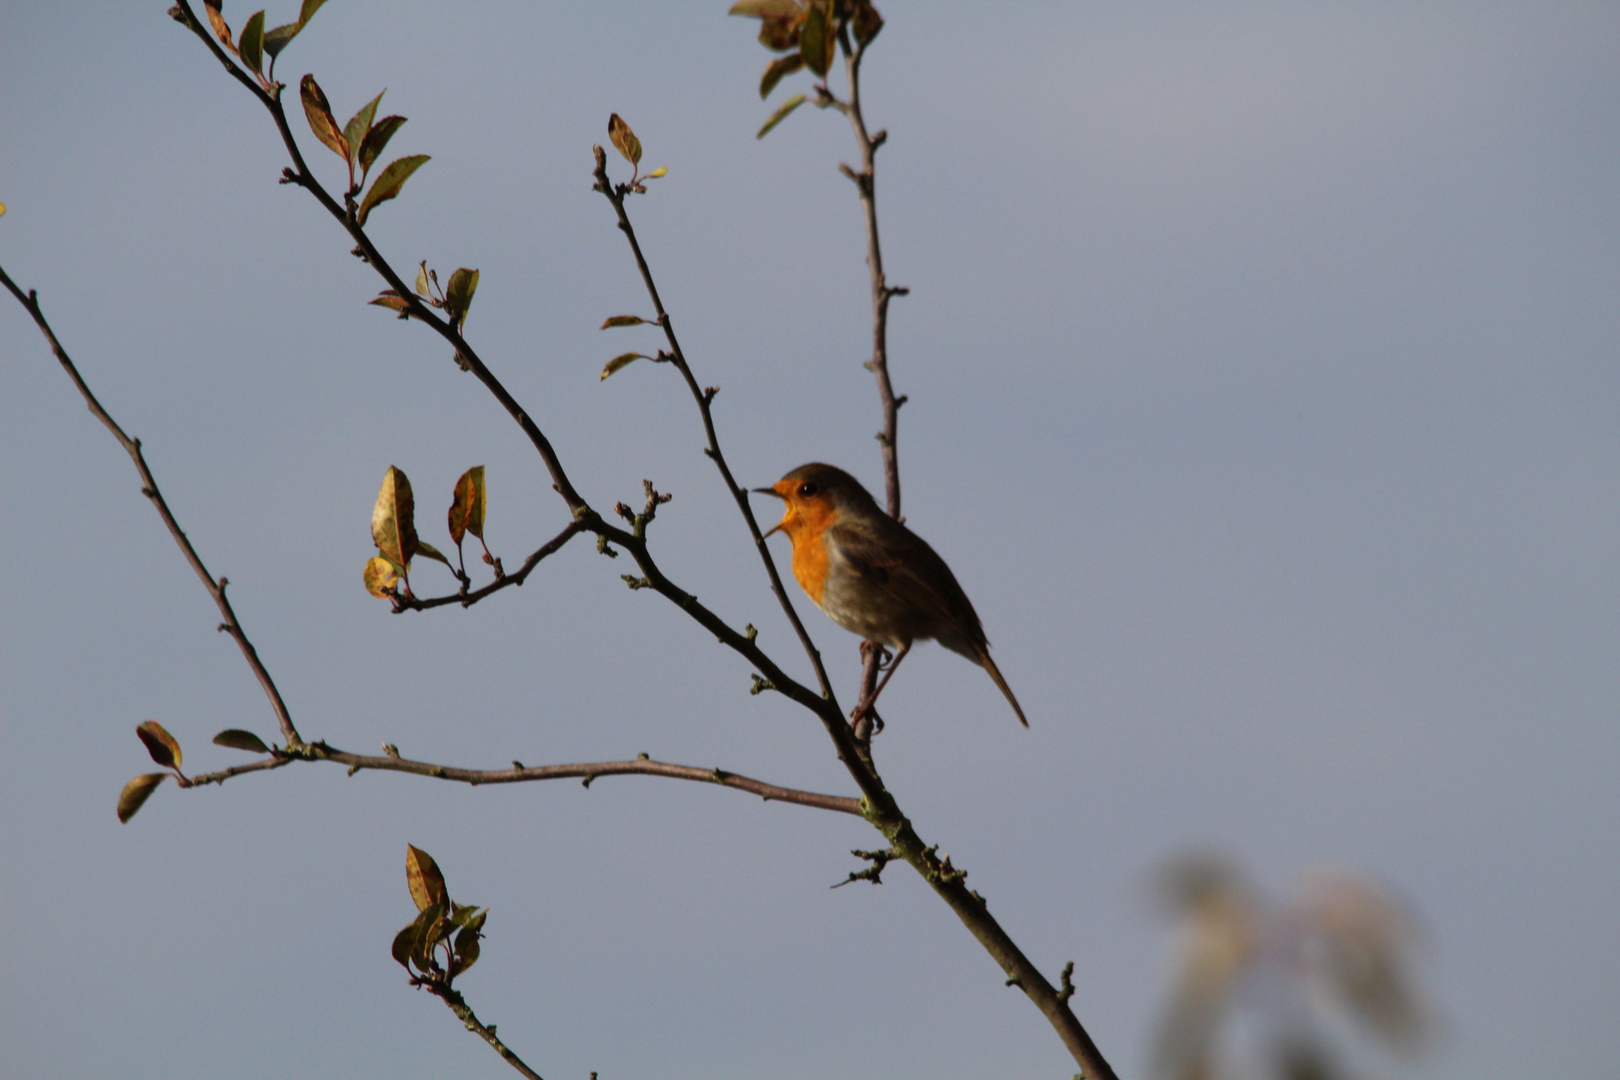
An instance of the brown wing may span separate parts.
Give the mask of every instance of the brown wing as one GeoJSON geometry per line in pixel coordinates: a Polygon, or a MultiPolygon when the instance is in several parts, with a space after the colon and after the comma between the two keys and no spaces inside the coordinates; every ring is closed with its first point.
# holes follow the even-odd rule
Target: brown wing
{"type": "Polygon", "coordinates": [[[903,525],[884,516],[872,526],[853,527],[840,523],[838,542],[847,564],[867,581],[919,612],[919,623],[931,624],[917,635],[935,637],[942,645],[971,659],[985,669],[1008,700],[1023,727],[1029,724],[1012,690],[989,655],[988,642],[974,608],[943,559],[927,543],[903,525]]]}
{"type": "Polygon", "coordinates": [[[901,524],[883,516],[870,525],[855,526],[839,522],[837,542],[848,565],[864,579],[917,612],[921,623],[930,624],[921,636],[938,637],[942,643],[976,661],[986,642],[979,618],[945,561],[924,541],[901,524]]]}

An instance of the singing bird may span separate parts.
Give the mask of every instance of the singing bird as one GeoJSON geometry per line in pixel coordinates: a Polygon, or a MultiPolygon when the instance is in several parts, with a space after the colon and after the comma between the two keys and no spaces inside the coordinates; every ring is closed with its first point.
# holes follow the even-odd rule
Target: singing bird
{"type": "Polygon", "coordinates": [[[880,685],[856,708],[856,715],[869,711],[915,640],[932,639],[983,667],[1005,695],[1021,723],[1029,727],[1019,703],[990,656],[980,619],[946,563],[926,542],[882,510],[856,479],[836,467],[812,462],[791,471],[773,486],[754,490],[781,498],[786,506],[782,520],[767,535],[785,531],[792,544],[792,567],[796,579],[811,599],[840,627],[894,650],[894,658],[880,685]]]}

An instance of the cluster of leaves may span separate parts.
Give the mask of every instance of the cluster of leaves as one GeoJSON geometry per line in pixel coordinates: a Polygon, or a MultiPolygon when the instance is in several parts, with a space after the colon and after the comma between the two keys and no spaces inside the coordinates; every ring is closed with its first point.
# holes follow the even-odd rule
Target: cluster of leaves
{"type": "MultiPolygon", "coordinates": [[[[375,113],[385,90],[358,110],[345,125],[340,128],[323,92],[312,75],[306,73],[300,83],[300,95],[309,124],[316,138],[344,160],[348,168],[349,184],[347,196],[352,206],[354,196],[363,188],[371,168],[392,136],[406,122],[406,118],[394,114],[375,121],[375,113]]],[[[387,165],[354,210],[356,224],[363,227],[375,206],[399,196],[407,179],[431,157],[419,154],[398,158],[387,165]]]]}
{"type": "MultiPolygon", "coordinates": [[[[126,823],[136,814],[159,785],[172,774],[184,786],[190,783],[181,771],[183,756],[179,742],[157,720],[147,720],[137,726],[136,733],[155,763],[170,771],[143,774],[132,778],[121,791],[117,806],[117,815],[120,821],[126,823]]],[[[272,754],[271,748],[252,732],[239,729],[228,729],[217,734],[213,740],[216,745],[262,754],[272,754]]]]}
{"type": "MultiPolygon", "coordinates": [[[[410,594],[408,576],[411,562],[418,555],[449,565],[448,557],[419,537],[414,522],[414,499],[409,479],[396,466],[390,466],[383,479],[373,511],[371,529],[379,553],[367,562],[364,573],[365,588],[374,596],[385,598],[410,594]]],[[[448,528],[458,554],[459,570],[452,570],[465,585],[467,579],[462,545],[466,535],[473,534],[484,548],[483,561],[488,565],[500,567],[483,540],[487,498],[484,465],[469,468],[457,481],[447,515],[448,528]]]]}
{"type": "MultiPolygon", "coordinates": [[[[783,54],[766,65],[759,87],[760,98],[765,100],[785,76],[807,69],[820,80],[823,92],[836,49],[841,47],[846,57],[852,55],[851,39],[862,48],[875,38],[885,23],[869,0],[757,0],[737,0],[728,13],[761,19],[760,42],[770,51],[783,54]]],[[[802,104],[807,95],[797,94],[782,103],[766,121],[757,134],[760,139],[802,104]]]]}
{"type": "Polygon", "coordinates": [[[457,975],[471,967],[479,959],[481,932],[489,909],[455,903],[449,897],[443,875],[429,854],[408,844],[406,866],[408,890],[418,910],[418,916],[394,937],[392,955],[412,976],[413,982],[431,982],[447,987],[457,975]]]}
{"type": "Polygon", "coordinates": [[[1235,866],[1215,856],[1185,857],[1165,868],[1160,888],[1182,925],[1183,943],[1178,984],[1162,1023],[1156,1050],[1156,1073],[1167,1080],[1197,1080],[1224,1073],[1221,1064],[1227,1034],[1245,1033],[1279,1080],[1346,1080],[1351,1075],[1329,1032],[1354,1027],[1392,1051],[1415,1051],[1426,1042],[1431,1013],[1414,976],[1415,931],[1408,913],[1383,888],[1340,869],[1320,870],[1308,877],[1297,900],[1283,905],[1261,896],[1235,866]]]}
{"type": "MultiPolygon", "coordinates": [[[[428,268],[425,259],[420,264],[414,290],[421,300],[431,306],[443,310],[453,326],[459,330],[464,324],[480,279],[480,270],[462,267],[452,272],[447,283],[441,287],[436,271],[428,268]]],[[[391,290],[384,290],[369,303],[397,311],[402,319],[411,316],[411,301],[391,290]]]]}
{"type": "Polygon", "coordinates": [[[326,0],[303,0],[298,20],[276,27],[266,31],[265,14],[263,9],[249,17],[236,41],[232,41],[232,33],[222,14],[223,0],[204,0],[206,13],[215,35],[226,50],[237,57],[267,92],[274,87],[274,63],[279,54],[307,24],[326,0]],[[269,67],[264,66],[268,57],[269,67]]]}

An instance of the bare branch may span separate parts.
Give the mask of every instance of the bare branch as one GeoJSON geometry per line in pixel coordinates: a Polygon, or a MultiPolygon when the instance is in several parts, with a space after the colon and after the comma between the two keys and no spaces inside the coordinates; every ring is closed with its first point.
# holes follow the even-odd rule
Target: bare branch
{"type": "Polygon", "coordinates": [[[130,457],[141,479],[142,492],[152,503],[191,567],[210,595],[224,620],[218,628],[232,637],[269,700],[287,745],[294,747],[302,745],[302,740],[274,681],[242,627],[226,594],[227,579],[213,577],[173,515],[144,457],[140,441],[129,436],[101,405],[60,343],[42,312],[36,293],[31,290],[25,294],[0,267],[0,280],[29,313],[46,339],[53,353],[76,386],[91,412],[110,431],[130,457]]]}
{"type": "Polygon", "coordinates": [[[453,604],[467,607],[508,586],[521,586],[526,578],[542,560],[559,550],[571,539],[587,527],[580,521],[576,520],[565,527],[560,533],[527,557],[519,570],[509,575],[500,575],[490,584],[475,590],[469,590],[464,586],[461,592],[453,595],[423,599],[412,596],[394,596],[394,610],[398,612],[409,610],[423,610],[453,604]]]}
{"type": "Polygon", "coordinates": [[[605,151],[598,145],[594,148],[596,190],[602,193],[614,208],[620,230],[625,234],[657,316],[656,321],[664,331],[672,363],[681,374],[699,410],[708,444],[707,454],[717,467],[745,522],[767,573],[772,589],[811,662],[824,697],[834,701],[836,696],[817,649],[792,605],[751,506],[747,490],[736,482],[720,446],[713,418],[712,404],[715,394],[700,387],[678,342],[671,317],[663,306],[653,277],[625,208],[624,199],[632,189],[630,185],[614,185],[607,175],[605,151]]]}
{"type": "Polygon", "coordinates": [[[528,766],[515,761],[510,769],[469,769],[404,758],[390,745],[384,755],[362,755],[340,750],[320,740],[290,752],[277,750],[268,758],[246,765],[176,780],[182,788],[219,784],[235,776],[278,768],[296,761],[325,761],[347,766],[350,775],[365,770],[398,772],[478,786],[580,778],[587,787],[601,776],[648,775],[711,784],[757,795],[762,799],[863,816],[859,799],[783,787],[719,769],[668,763],[641,756],[631,760],[528,766]]]}
{"type": "Polygon", "coordinates": [[[466,1002],[462,994],[454,989],[446,979],[417,976],[412,978],[412,984],[428,990],[443,1001],[462,1022],[467,1029],[480,1037],[519,1073],[530,1080],[543,1079],[497,1037],[495,1025],[484,1025],[466,1002]]]}

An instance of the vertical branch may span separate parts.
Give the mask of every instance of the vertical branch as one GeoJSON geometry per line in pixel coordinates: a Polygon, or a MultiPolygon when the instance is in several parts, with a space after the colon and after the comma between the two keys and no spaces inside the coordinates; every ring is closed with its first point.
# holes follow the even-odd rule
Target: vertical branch
{"type": "Polygon", "coordinates": [[[213,577],[173,515],[145,460],[140,441],[129,436],[103,408],[61,345],[44,316],[35,292],[31,290],[25,294],[0,267],[0,281],[27,310],[46,339],[53,353],[76,386],[91,412],[110,431],[130,457],[141,479],[142,492],[152,503],[188,562],[214,601],[223,619],[219,628],[233,638],[264,691],[276,716],[288,750],[298,750],[303,743],[276,685],[241,626],[226,595],[227,579],[213,577]]]}
{"type": "MultiPolygon", "coordinates": [[[[907,399],[895,394],[888,369],[887,320],[890,299],[907,293],[907,289],[888,285],[883,263],[875,195],[875,154],[886,139],[886,131],[870,133],[864,119],[860,91],[860,68],[867,45],[864,41],[845,53],[849,100],[841,102],[821,88],[818,103],[835,107],[850,120],[860,153],[860,170],[841,163],[839,170],[855,184],[862,207],[868,246],[867,260],[872,302],[872,357],[863,365],[874,374],[882,410],[883,429],[878,433],[884,470],[887,512],[894,518],[903,520],[898,455],[898,412],[907,399]]],[[[878,684],[883,653],[879,648],[865,649],[859,700],[868,700],[878,684]]],[[[870,716],[858,721],[858,740],[864,751],[869,745],[872,728],[870,716]]]]}
{"type": "Polygon", "coordinates": [[[896,295],[907,295],[907,289],[888,285],[883,264],[875,197],[875,153],[886,139],[886,131],[869,132],[863,115],[860,92],[860,67],[867,45],[859,44],[845,58],[850,98],[840,107],[851,122],[861,156],[861,166],[858,171],[842,164],[840,169],[856,186],[862,206],[866,230],[873,317],[872,358],[864,364],[875,376],[883,413],[883,427],[878,437],[882,448],[887,510],[892,517],[901,518],[902,510],[897,441],[898,435],[898,411],[907,399],[895,394],[887,365],[887,318],[890,300],[896,295]]]}

